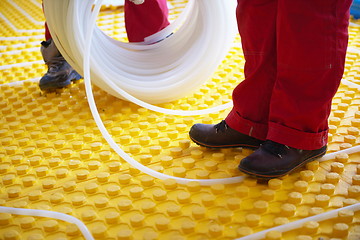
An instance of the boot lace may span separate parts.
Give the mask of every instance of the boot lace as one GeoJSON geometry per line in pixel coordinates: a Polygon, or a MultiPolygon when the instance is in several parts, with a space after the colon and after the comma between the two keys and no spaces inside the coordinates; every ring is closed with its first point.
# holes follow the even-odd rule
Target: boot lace
{"type": "Polygon", "coordinates": [[[289,148],[290,149],[287,145],[285,145],[268,140],[261,145],[263,149],[271,154],[272,154],[279,157],[280,158],[282,158],[282,154],[283,156],[289,148]]]}
{"type": "Polygon", "coordinates": [[[215,130],[216,128],[216,133],[220,132],[218,131],[225,132],[228,128],[228,126],[226,122],[224,121],[226,120],[222,120],[221,122],[215,125],[214,126],[215,130]]]}

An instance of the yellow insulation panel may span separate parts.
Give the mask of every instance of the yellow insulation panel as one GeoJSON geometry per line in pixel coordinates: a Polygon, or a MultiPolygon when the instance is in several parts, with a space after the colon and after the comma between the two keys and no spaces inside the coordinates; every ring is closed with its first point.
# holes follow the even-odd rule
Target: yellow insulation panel
{"type": "MultiPolygon", "coordinates": [[[[357,203],[360,199],[360,153],[337,155],[335,160],[308,163],[306,167],[283,178],[263,182],[249,177],[239,184],[202,186],[195,182],[182,186],[171,180],[159,180],[138,171],[123,160],[113,151],[102,137],[96,126],[89,109],[82,80],[54,93],[42,93],[36,83],[46,70],[39,49],[44,33],[41,0],[1,0],[0,5],[0,57],[1,61],[0,76],[0,206],[54,211],[71,215],[82,221],[96,239],[175,239],[203,240],[208,239],[235,239],[311,216],[357,203]]],[[[138,161],[154,170],[178,177],[201,179],[210,179],[243,176],[237,169],[240,159],[252,152],[241,148],[217,150],[199,147],[189,140],[188,131],[194,122],[216,123],[226,116],[226,111],[203,116],[181,117],[156,113],[116,98],[94,86],[94,93],[98,109],[105,125],[121,148],[138,161]]],[[[360,145],[360,94],[359,90],[360,78],[360,26],[352,19],[349,47],[344,78],[348,83],[341,85],[334,99],[330,122],[329,153],[360,145]]],[[[240,44],[236,44],[211,78],[199,90],[187,97],[161,106],[171,109],[196,110],[218,105],[230,101],[232,89],[242,80],[244,59],[241,50],[240,44]]],[[[57,219],[0,213],[0,240],[25,239],[85,239],[75,225],[57,219]]],[[[360,239],[360,211],[344,211],[338,217],[319,222],[308,222],[298,229],[285,232],[271,231],[266,235],[266,239],[299,239],[360,239]]],[[[119,40],[126,41],[122,8],[109,7],[103,8],[97,24],[108,34],[119,40]]],[[[175,19],[187,2],[180,0],[171,0],[171,19],[175,19]]],[[[241,43],[239,36],[234,41],[241,43]]]]}

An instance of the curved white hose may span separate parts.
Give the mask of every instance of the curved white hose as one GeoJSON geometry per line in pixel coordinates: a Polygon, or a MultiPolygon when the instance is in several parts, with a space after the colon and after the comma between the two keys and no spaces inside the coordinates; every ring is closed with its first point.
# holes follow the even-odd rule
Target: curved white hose
{"type": "Polygon", "coordinates": [[[337,209],[327,212],[316,215],[286,224],[269,229],[246,236],[241,238],[237,238],[236,240],[254,240],[263,239],[265,238],[267,233],[271,231],[287,232],[292,230],[302,228],[303,224],[310,221],[314,221],[318,222],[333,218],[336,218],[339,212],[344,210],[359,211],[360,209],[360,203],[358,203],[349,206],[337,209]]]}
{"type": "Polygon", "coordinates": [[[50,211],[44,210],[31,209],[19,208],[4,207],[0,206],[0,212],[2,213],[6,213],[18,215],[36,216],[39,217],[52,218],[61,220],[70,223],[76,224],[83,235],[87,240],[91,240],[95,239],[93,237],[83,222],[76,218],[72,216],[65,214],[57,212],[50,211]]]}

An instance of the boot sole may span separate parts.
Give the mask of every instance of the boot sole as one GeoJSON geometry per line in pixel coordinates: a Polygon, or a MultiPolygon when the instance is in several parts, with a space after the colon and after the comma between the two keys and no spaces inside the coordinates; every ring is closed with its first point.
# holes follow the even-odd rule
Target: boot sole
{"type": "Polygon", "coordinates": [[[65,87],[71,84],[71,82],[76,81],[82,78],[78,73],[74,72],[72,72],[69,76],[66,81],[56,82],[52,82],[45,84],[38,85],[42,91],[50,91],[48,92],[55,91],[56,89],[60,89],[65,87]]]}
{"type": "Polygon", "coordinates": [[[194,139],[190,136],[190,139],[195,143],[200,146],[212,149],[227,148],[236,148],[240,147],[244,148],[253,149],[253,150],[259,148],[260,146],[251,145],[247,144],[238,144],[220,145],[211,145],[203,143],[200,142],[194,139]]]}
{"type": "Polygon", "coordinates": [[[248,170],[244,169],[239,166],[238,169],[242,172],[254,177],[261,179],[265,179],[265,180],[282,177],[302,167],[306,164],[324,156],[326,152],[326,149],[325,151],[318,154],[307,159],[306,159],[298,165],[288,171],[284,173],[279,174],[267,175],[261,174],[256,172],[252,172],[248,170]]]}

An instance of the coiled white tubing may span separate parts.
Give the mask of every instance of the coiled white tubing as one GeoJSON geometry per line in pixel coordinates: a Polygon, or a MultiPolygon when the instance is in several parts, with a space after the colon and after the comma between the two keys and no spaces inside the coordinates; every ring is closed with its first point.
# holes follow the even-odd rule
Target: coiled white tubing
{"type": "MultiPolygon", "coordinates": [[[[104,34],[99,28],[95,26],[90,56],[91,76],[93,83],[110,94],[120,98],[124,98],[141,106],[151,109],[148,103],[155,104],[173,101],[190,94],[210,78],[226,55],[232,45],[237,32],[235,14],[236,0],[190,0],[181,15],[168,27],[156,34],[147,38],[144,43],[138,44],[119,42],[104,34]],[[175,33],[167,38],[165,38],[173,32],[175,33]]],[[[83,73],[84,46],[87,29],[89,29],[91,11],[94,1],[68,0],[63,1],[47,0],[44,4],[45,15],[54,40],[60,51],[66,59],[79,73],[83,73]]],[[[180,115],[194,115],[203,113],[196,111],[167,111],[155,107],[155,111],[180,115]]],[[[224,109],[232,105],[228,104],[220,109],[224,109]]]]}
{"type": "MultiPolygon", "coordinates": [[[[100,58],[100,56],[95,57],[90,54],[98,54],[90,47],[92,38],[94,41],[92,46],[96,45],[97,34],[104,37],[112,42],[116,42],[105,35],[95,27],[96,18],[101,6],[101,1],[96,2],[92,11],[94,1],[87,1],[85,6],[82,0],[69,0],[65,1],[47,0],[44,4],[45,13],[50,30],[54,40],[59,49],[67,60],[79,68],[83,64],[82,72],[84,75],[86,91],[91,111],[95,121],[104,137],[113,149],[126,161],[134,167],[147,174],[160,179],[174,179],[181,184],[186,184],[191,181],[197,181],[203,185],[209,185],[218,183],[225,184],[236,183],[243,180],[244,176],[221,179],[211,179],[205,180],[180,178],[160,173],[149,168],[141,164],[126,153],[118,146],[106,129],[99,115],[94,101],[90,79],[96,75],[96,70],[102,69],[92,63],[100,58]],[[79,16],[83,16],[86,20],[84,23],[87,28],[80,33],[81,28],[79,16]],[[77,33],[78,38],[83,40],[82,44],[78,41],[72,44],[70,40],[75,41],[75,33],[77,33]],[[64,28],[68,31],[76,31],[69,34],[65,31],[59,31],[64,28]],[[76,51],[75,46],[79,46],[83,52],[76,51]],[[70,51],[79,53],[73,56],[68,54],[70,51]],[[68,29],[69,25],[73,26],[77,25],[79,27],[68,29]],[[76,8],[80,13],[74,14],[76,8]],[[78,56],[83,53],[83,59],[78,56]],[[80,9],[88,9],[84,12],[80,9]],[[78,58],[79,61],[73,60],[78,58]]],[[[222,4],[230,0],[197,0],[195,1],[190,1],[183,13],[178,19],[184,18],[194,7],[199,4],[199,9],[206,9],[209,4],[217,9],[224,9],[227,4],[222,4]]],[[[163,45],[160,44],[170,41],[170,37],[152,45],[142,45],[126,44],[123,46],[131,46],[132,51],[127,50],[130,56],[136,48],[135,55],[141,52],[146,52],[150,49],[159,52],[163,45]]],[[[128,99],[129,95],[123,94],[122,96],[131,101],[136,101],[137,99],[133,97],[128,99]]],[[[149,58],[144,63],[146,68],[152,62],[149,58]]],[[[162,67],[166,67],[167,59],[163,59],[162,67]]],[[[173,35],[180,34],[182,27],[173,35]]],[[[152,36],[152,41],[157,41],[156,36],[152,36]]],[[[182,72],[178,70],[174,70],[177,72],[182,76],[182,72]]],[[[127,63],[127,58],[120,60],[127,63]]],[[[112,87],[116,88],[112,82],[109,82],[112,87]]],[[[149,87],[148,93],[154,89],[149,87]]],[[[211,36],[207,36],[204,40],[211,38],[211,36]]],[[[222,20],[218,24],[225,24],[222,20]]],[[[189,38],[179,35],[183,39],[189,38]]],[[[121,93],[126,92],[118,88],[121,93]]],[[[201,32],[198,29],[195,33],[201,32]]],[[[197,110],[193,112],[199,114],[197,110]]],[[[212,13],[216,12],[214,8],[212,13]]],[[[165,30],[165,36],[168,35],[165,30]]],[[[184,64],[188,65],[185,60],[184,64]]],[[[185,113],[188,111],[180,111],[185,113]]]]}

